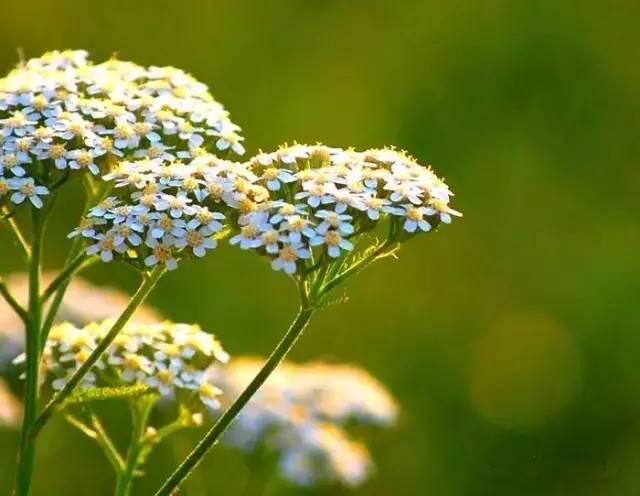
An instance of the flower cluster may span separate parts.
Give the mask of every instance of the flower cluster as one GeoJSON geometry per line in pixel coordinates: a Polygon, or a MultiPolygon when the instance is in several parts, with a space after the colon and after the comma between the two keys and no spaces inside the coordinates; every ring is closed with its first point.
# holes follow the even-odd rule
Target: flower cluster
{"type": "Polygon", "coordinates": [[[272,258],[272,268],[292,274],[298,271],[302,263],[309,264],[337,259],[354,248],[354,240],[360,234],[372,231],[383,218],[390,218],[390,236],[400,241],[418,232],[428,232],[441,223],[451,223],[452,217],[462,215],[448,206],[452,191],[429,167],[421,166],[407,154],[390,149],[374,149],[362,152],[322,146],[293,145],[270,153],[261,153],[248,162],[258,178],[258,183],[270,191],[271,200],[268,206],[240,219],[241,232],[230,240],[244,249],[256,249],[272,258]]]}
{"type": "MultiPolygon", "coordinates": [[[[56,322],[66,321],[81,327],[95,321],[100,321],[121,314],[129,302],[130,296],[123,292],[109,287],[95,285],[79,277],[75,277],[70,281],[56,317],[56,322]]],[[[24,351],[24,323],[4,300],[0,299],[0,372],[6,369],[13,359],[24,351]]],[[[8,275],[5,279],[7,285],[16,298],[23,306],[27,306],[28,296],[28,276],[22,272],[8,275]]],[[[162,315],[155,309],[147,305],[141,305],[134,314],[133,320],[139,323],[153,323],[163,320],[162,315]]],[[[52,282],[57,274],[50,272],[42,273],[41,282],[45,286],[52,282]]]]}
{"type": "Polygon", "coordinates": [[[222,231],[224,223],[230,216],[234,222],[237,215],[247,215],[257,209],[268,197],[267,189],[254,184],[255,176],[243,165],[218,158],[210,154],[202,154],[188,161],[178,161],[167,165],[155,160],[140,160],[133,162],[123,162],[104,178],[115,182],[116,189],[122,193],[121,197],[109,196],[92,209],[70,236],[82,236],[92,243],[87,249],[88,254],[98,254],[104,262],[109,262],[117,255],[143,267],[163,266],[170,270],[175,269],[179,258],[188,255],[203,257],[207,251],[216,248],[216,237],[222,231]]]}
{"type": "Polygon", "coordinates": [[[0,80],[0,201],[16,205],[29,200],[37,209],[43,205],[42,198],[72,170],[83,171],[98,175],[122,159],[146,158],[163,160],[188,159],[205,151],[245,153],[238,127],[229,120],[228,112],[210,95],[206,86],[181,70],[170,67],[145,67],[114,59],[98,64],[89,62],[85,51],[55,51],[27,61],[0,80]]]}
{"type": "MultiPolygon", "coordinates": [[[[321,482],[339,482],[349,485],[357,485],[364,480],[373,467],[365,446],[350,439],[345,426],[354,424],[389,426],[396,420],[398,408],[394,400],[381,384],[362,369],[348,365],[334,365],[321,363],[295,364],[285,361],[269,378],[227,431],[223,442],[247,453],[263,447],[279,453],[279,468],[284,477],[294,484],[308,486],[321,482]]],[[[225,367],[212,366],[209,377],[224,390],[224,397],[235,398],[260,369],[263,361],[253,358],[234,359],[225,367]]]]}
{"type": "MultiPolygon", "coordinates": [[[[117,387],[136,384],[146,385],[164,396],[180,396],[189,399],[198,397],[204,405],[212,409],[218,409],[220,390],[208,379],[206,370],[212,363],[228,361],[228,355],[214,337],[196,326],[166,322],[158,324],[129,323],[120,333],[104,355],[84,380],[83,387],[117,387]]],[[[79,328],[65,322],[53,328],[47,341],[43,357],[43,364],[53,389],[60,389],[68,379],[82,364],[113,325],[112,319],[79,328]]]]}

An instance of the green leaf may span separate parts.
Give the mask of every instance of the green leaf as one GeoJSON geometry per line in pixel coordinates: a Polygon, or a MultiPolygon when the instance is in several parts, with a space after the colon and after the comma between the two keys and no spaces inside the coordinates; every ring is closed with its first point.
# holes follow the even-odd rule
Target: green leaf
{"type": "Polygon", "coordinates": [[[72,404],[76,404],[115,399],[122,399],[138,397],[151,393],[152,389],[146,385],[136,384],[136,385],[116,387],[107,387],[83,389],[75,392],[62,403],[60,408],[63,409],[72,404]]]}

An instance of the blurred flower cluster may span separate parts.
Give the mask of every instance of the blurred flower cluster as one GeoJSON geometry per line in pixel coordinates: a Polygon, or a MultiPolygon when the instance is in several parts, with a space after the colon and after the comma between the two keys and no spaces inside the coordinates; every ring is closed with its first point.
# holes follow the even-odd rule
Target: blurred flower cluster
{"type": "MultiPolygon", "coordinates": [[[[354,425],[390,426],[395,422],[398,412],[397,404],[385,387],[365,371],[354,366],[319,363],[296,364],[285,361],[271,376],[233,423],[223,438],[225,443],[247,453],[265,449],[277,453],[279,470],[283,477],[296,485],[307,486],[329,482],[337,482],[352,486],[362,483],[371,471],[372,463],[365,445],[349,438],[347,427],[354,425]]],[[[224,392],[223,401],[232,401],[259,371],[263,361],[255,358],[237,358],[224,367],[214,366],[210,369],[210,377],[224,392]]]]}
{"type": "Polygon", "coordinates": [[[428,232],[441,222],[451,223],[452,217],[462,215],[448,206],[452,194],[447,185],[428,167],[422,166],[406,153],[388,149],[374,149],[362,152],[322,146],[293,145],[283,147],[272,153],[261,153],[249,161],[251,168],[258,177],[258,183],[269,190],[271,199],[268,205],[240,218],[241,232],[230,240],[232,244],[237,244],[243,249],[256,249],[272,258],[272,268],[292,274],[300,269],[299,261],[314,258],[317,261],[337,259],[354,248],[352,237],[374,230],[378,222],[386,218],[390,218],[389,237],[400,241],[417,232],[428,232]],[[319,253],[313,257],[312,249],[318,247],[319,253]]]}
{"type": "MultiPolygon", "coordinates": [[[[74,277],[68,286],[63,300],[56,317],[57,322],[66,321],[80,327],[95,321],[101,321],[120,314],[129,302],[130,296],[123,292],[113,288],[93,284],[79,277],[74,277]]],[[[18,355],[24,351],[24,324],[7,303],[4,299],[0,299],[0,373],[18,355]]],[[[6,277],[5,282],[20,304],[26,305],[28,298],[28,277],[22,273],[15,273],[6,277]]],[[[157,310],[145,305],[141,305],[134,314],[133,320],[139,323],[155,323],[163,320],[162,315],[157,310]]],[[[44,272],[41,278],[43,285],[47,285],[53,281],[56,274],[52,272],[44,272]]]]}
{"type": "MultiPolygon", "coordinates": [[[[128,323],[91,372],[84,379],[84,387],[118,387],[136,384],[147,386],[162,396],[181,396],[181,403],[189,403],[192,397],[198,397],[203,404],[212,409],[218,409],[220,391],[207,377],[206,370],[213,362],[227,362],[228,356],[218,341],[210,334],[193,325],[166,322],[157,324],[128,323]]],[[[43,364],[47,378],[54,389],[60,389],[75,370],[79,368],[112,326],[113,321],[107,320],[80,328],[68,323],[61,324],[53,328],[47,341],[43,355],[43,364]]]]}
{"type": "Polygon", "coordinates": [[[21,204],[27,199],[38,209],[42,206],[42,198],[56,188],[71,170],[87,171],[96,176],[105,172],[120,159],[158,159],[164,161],[187,159],[206,151],[245,153],[238,127],[229,120],[228,112],[210,95],[206,86],[181,70],[170,67],[143,67],[113,58],[97,65],[90,62],[85,51],[55,51],[25,62],[0,81],[0,203],[21,204]]]}
{"type": "Polygon", "coordinates": [[[222,230],[225,220],[236,212],[253,211],[258,203],[268,199],[268,190],[253,184],[255,177],[244,165],[220,159],[211,154],[202,154],[188,161],[165,164],[152,160],[120,163],[105,179],[114,182],[124,197],[110,196],[90,210],[80,226],[69,235],[73,237],[79,235],[89,240],[88,254],[99,254],[104,262],[109,262],[117,255],[131,262],[140,264],[141,268],[161,265],[171,270],[176,268],[179,256],[187,255],[201,257],[217,245],[214,236],[222,230]]]}

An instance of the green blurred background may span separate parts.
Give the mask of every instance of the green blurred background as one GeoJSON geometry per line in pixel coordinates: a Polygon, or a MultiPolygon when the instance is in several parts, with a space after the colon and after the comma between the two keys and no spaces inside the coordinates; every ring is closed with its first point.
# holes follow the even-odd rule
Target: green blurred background
{"type": "MultiPolygon", "coordinates": [[[[362,148],[394,143],[435,166],[457,193],[453,206],[466,214],[460,222],[405,246],[399,260],[379,264],[348,285],[349,304],[321,313],[292,355],[296,360],[321,359],[361,363],[387,384],[404,409],[398,429],[375,436],[371,444],[378,467],[376,476],[353,495],[640,495],[640,340],[637,307],[640,290],[640,231],[638,221],[640,126],[640,3],[632,1],[375,1],[139,1],[23,0],[2,2],[0,66],[4,72],[17,62],[16,46],[32,57],[53,48],[85,48],[99,61],[118,51],[121,58],[143,64],[176,65],[207,83],[243,128],[249,153],[294,140],[362,148]]],[[[200,263],[190,263],[164,280],[150,301],[173,319],[197,322],[216,331],[232,354],[267,354],[296,310],[295,292],[289,281],[255,256],[224,247],[200,263]]],[[[96,448],[58,420],[47,429],[40,444],[35,495],[111,494],[111,472],[96,448]]],[[[188,495],[236,495],[246,473],[236,456],[218,448],[185,487],[188,495]]],[[[66,251],[65,234],[75,222],[77,198],[70,196],[48,238],[48,268],[59,267],[66,251]]],[[[148,478],[137,487],[137,494],[149,494],[176,463],[172,451],[164,448],[151,459],[148,478]]],[[[0,494],[8,494],[18,435],[0,431],[0,494]]],[[[90,270],[90,279],[132,290],[136,278],[125,268],[113,265],[90,270]]],[[[21,270],[11,243],[0,235],[1,271],[21,270]]],[[[197,437],[183,436],[174,450],[183,454],[197,437]]]]}

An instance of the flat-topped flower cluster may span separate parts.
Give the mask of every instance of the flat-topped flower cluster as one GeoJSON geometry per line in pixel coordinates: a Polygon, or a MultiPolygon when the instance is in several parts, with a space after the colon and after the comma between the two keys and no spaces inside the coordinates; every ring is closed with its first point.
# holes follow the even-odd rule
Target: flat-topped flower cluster
{"type": "Polygon", "coordinates": [[[29,200],[37,209],[42,206],[42,199],[70,170],[87,171],[96,176],[108,171],[110,165],[121,159],[145,158],[169,161],[178,158],[187,159],[207,151],[244,153],[239,128],[230,121],[228,113],[209,93],[206,86],[181,70],[170,67],[145,67],[114,59],[98,64],[90,63],[85,51],[55,51],[27,61],[0,81],[0,204],[7,201],[14,205],[29,200]]]}
{"type": "MultiPolygon", "coordinates": [[[[265,448],[279,453],[279,469],[284,477],[295,484],[309,486],[321,482],[339,482],[349,485],[359,485],[373,468],[366,446],[349,438],[346,427],[353,424],[387,426],[394,423],[398,410],[395,400],[377,380],[363,370],[355,366],[318,363],[296,364],[285,361],[271,376],[233,423],[223,438],[225,443],[244,452],[251,452],[265,448]]],[[[224,392],[224,398],[234,399],[259,370],[263,361],[253,358],[233,359],[226,367],[211,367],[210,377],[224,392]]]]}
{"type": "MultiPolygon", "coordinates": [[[[218,409],[220,391],[209,379],[206,372],[207,368],[216,362],[225,363],[229,357],[214,336],[193,325],[166,322],[157,324],[128,323],[84,380],[83,387],[117,387],[136,384],[145,385],[163,396],[180,396],[188,402],[192,398],[199,398],[201,403],[212,409],[218,409]]],[[[83,364],[114,323],[110,319],[99,323],[93,323],[81,328],[65,323],[52,328],[42,357],[47,379],[55,390],[62,388],[71,375],[83,364]]]]}
{"type": "Polygon", "coordinates": [[[299,270],[302,261],[309,265],[309,260],[315,258],[315,263],[338,258],[355,248],[352,240],[360,234],[373,230],[378,222],[386,218],[391,219],[390,236],[400,241],[417,232],[427,232],[442,222],[450,224],[452,217],[462,215],[448,206],[452,193],[446,184],[428,167],[421,166],[417,161],[405,153],[389,149],[374,149],[361,152],[323,146],[294,145],[282,148],[272,153],[262,153],[250,160],[252,170],[259,176],[258,182],[271,192],[271,200],[268,206],[240,219],[241,233],[230,240],[244,249],[257,249],[273,258],[272,268],[292,274],[299,270]],[[314,258],[314,246],[320,249],[314,258]]]}
{"type": "Polygon", "coordinates": [[[257,203],[264,201],[269,197],[266,189],[254,184],[255,176],[244,165],[220,159],[210,154],[202,154],[188,161],[164,165],[154,160],[143,160],[121,163],[104,179],[115,182],[116,191],[122,196],[110,196],[91,209],[79,227],[71,233],[71,237],[81,235],[92,243],[86,251],[90,254],[99,254],[104,262],[109,262],[117,255],[146,267],[161,265],[171,270],[177,267],[178,257],[188,254],[200,257],[216,246],[215,235],[221,231],[229,215],[233,218],[237,212],[252,211],[257,203]]]}
{"type": "Polygon", "coordinates": [[[157,159],[122,163],[104,177],[126,190],[125,198],[110,197],[91,210],[83,223],[72,235],[81,234],[95,243],[87,249],[90,254],[99,253],[105,262],[111,261],[116,253],[130,258],[131,252],[147,266],[163,264],[172,269],[176,267],[178,254],[186,248],[199,258],[216,245],[213,235],[221,231],[224,219],[232,232],[230,243],[246,250],[253,249],[271,258],[272,268],[294,274],[302,268],[337,259],[353,249],[357,236],[372,231],[384,219],[390,219],[389,236],[400,242],[419,232],[427,232],[442,222],[448,223],[459,213],[448,206],[452,194],[447,186],[430,168],[422,166],[404,153],[386,149],[359,152],[317,145],[295,145],[267,154],[263,153],[244,163],[223,160],[209,154],[198,155],[190,160],[165,163],[157,159]]]}

